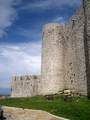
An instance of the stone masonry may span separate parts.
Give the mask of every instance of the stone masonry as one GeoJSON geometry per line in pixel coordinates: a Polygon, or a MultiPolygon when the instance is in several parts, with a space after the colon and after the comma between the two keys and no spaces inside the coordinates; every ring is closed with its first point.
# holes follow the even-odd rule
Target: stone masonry
{"type": "Polygon", "coordinates": [[[14,97],[27,97],[34,96],[38,94],[39,87],[40,85],[39,86],[40,82],[40,76],[33,75],[33,76],[26,75],[24,76],[14,76],[12,77],[12,81],[11,85],[12,87],[12,91],[11,96],[14,97]]]}
{"type": "Polygon", "coordinates": [[[47,94],[47,93],[51,94],[55,93],[60,90],[64,89],[64,83],[63,79],[64,80],[63,76],[64,70],[64,60],[63,56],[64,52],[64,48],[63,43],[65,42],[63,37],[64,35],[64,26],[59,25],[61,24],[56,24],[53,23],[45,25],[43,33],[43,37],[42,50],[42,74],[41,72],[42,78],[41,82],[42,84],[42,94],[47,94]]]}
{"type": "Polygon", "coordinates": [[[69,22],[66,26],[65,33],[66,31],[65,47],[65,60],[64,64],[65,68],[65,80],[64,78],[66,85],[65,83],[65,88],[68,89],[69,89],[74,92],[79,93],[83,95],[87,95],[87,88],[86,71],[85,55],[84,44],[84,18],[83,9],[81,9],[75,13],[77,14],[73,16],[72,16],[71,20],[69,22]]]}
{"type": "Polygon", "coordinates": [[[76,14],[71,17],[67,24],[63,25],[61,25],[57,23],[50,23],[44,26],[43,31],[42,53],[41,75],[41,78],[39,75],[36,80],[33,76],[29,78],[31,79],[30,80],[25,77],[17,77],[19,76],[14,77],[14,79],[12,83],[12,96],[16,97],[25,96],[45,95],[48,94],[54,94],[65,89],[68,89],[75,93],[78,93],[82,95],[90,96],[90,0],[83,0],[83,5],[77,12],[76,10],[76,14]]]}

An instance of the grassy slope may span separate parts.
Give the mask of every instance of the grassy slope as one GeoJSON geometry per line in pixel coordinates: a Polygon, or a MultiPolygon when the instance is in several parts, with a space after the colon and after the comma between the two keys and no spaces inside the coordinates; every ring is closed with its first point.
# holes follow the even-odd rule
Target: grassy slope
{"type": "Polygon", "coordinates": [[[59,96],[55,97],[54,100],[50,101],[46,100],[45,97],[39,96],[35,96],[37,97],[27,98],[12,98],[11,100],[11,98],[3,100],[0,100],[0,104],[3,105],[18,107],[27,108],[35,109],[44,110],[49,112],[55,115],[61,116],[63,117],[70,118],[70,120],[90,120],[90,100],[86,99],[88,98],[83,97],[79,97],[73,98],[73,101],[69,102],[67,102],[63,101],[63,98],[59,96]]]}

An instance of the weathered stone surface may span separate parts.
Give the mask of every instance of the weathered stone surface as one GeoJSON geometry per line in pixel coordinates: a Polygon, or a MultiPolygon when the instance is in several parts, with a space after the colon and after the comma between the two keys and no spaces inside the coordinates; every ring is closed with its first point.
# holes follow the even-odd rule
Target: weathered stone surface
{"type": "Polygon", "coordinates": [[[35,76],[37,75],[30,76],[27,75],[23,76],[13,76],[12,79],[12,84],[11,82],[12,90],[11,97],[25,97],[34,96],[40,93],[39,92],[38,90],[41,88],[39,88],[40,86],[40,76],[35,76]]]}
{"type": "Polygon", "coordinates": [[[64,26],[59,24],[51,23],[52,24],[48,24],[44,26],[43,32],[43,36],[42,51],[42,65],[41,76],[42,74],[41,82],[42,86],[41,90],[42,94],[52,94],[57,93],[57,91],[64,89],[64,81],[63,77],[64,69],[63,64],[64,66],[64,56],[63,58],[64,50],[64,45],[63,45],[65,41],[64,40],[64,26]]]}
{"type": "Polygon", "coordinates": [[[4,116],[5,116],[7,120],[69,120],[61,117],[58,117],[48,113],[49,112],[45,112],[40,110],[36,110],[24,109],[20,108],[8,107],[3,107],[4,112],[4,116]]]}
{"type": "Polygon", "coordinates": [[[65,83],[65,88],[70,90],[76,93],[79,93],[83,95],[87,95],[87,88],[86,71],[85,55],[84,42],[84,14],[83,9],[82,7],[79,11],[78,10],[74,16],[72,16],[72,17],[68,23],[67,25],[66,23],[66,42],[65,40],[66,45],[65,50],[66,48],[65,57],[65,64],[64,62],[65,70],[65,79],[64,77],[65,83]]]}

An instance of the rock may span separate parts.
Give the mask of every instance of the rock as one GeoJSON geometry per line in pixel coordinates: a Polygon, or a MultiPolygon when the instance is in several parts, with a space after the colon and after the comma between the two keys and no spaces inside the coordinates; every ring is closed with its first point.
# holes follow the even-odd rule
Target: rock
{"type": "Polygon", "coordinates": [[[8,107],[3,107],[4,113],[5,116],[7,120],[69,120],[61,117],[59,117],[55,116],[47,112],[39,110],[24,109],[20,108],[8,107]]]}
{"type": "Polygon", "coordinates": [[[67,95],[71,95],[71,91],[69,90],[64,90],[64,92],[63,93],[67,95]]]}

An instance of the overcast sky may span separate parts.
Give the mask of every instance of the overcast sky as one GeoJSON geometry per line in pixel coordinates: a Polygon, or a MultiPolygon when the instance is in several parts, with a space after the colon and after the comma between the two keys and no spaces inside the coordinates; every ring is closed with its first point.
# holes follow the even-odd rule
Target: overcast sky
{"type": "Polygon", "coordinates": [[[10,86],[10,82],[12,75],[34,74],[40,74],[41,64],[41,43],[42,33],[41,35],[43,25],[47,23],[54,22],[61,23],[61,24],[66,22],[69,18],[69,17],[73,15],[75,11],[80,5],[80,0],[0,0],[0,88],[6,88],[10,86]]]}

